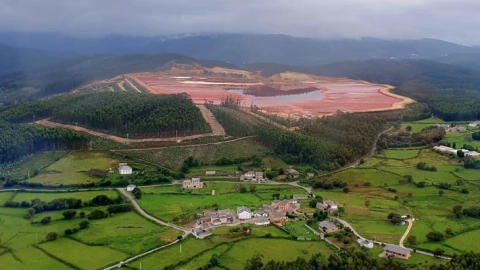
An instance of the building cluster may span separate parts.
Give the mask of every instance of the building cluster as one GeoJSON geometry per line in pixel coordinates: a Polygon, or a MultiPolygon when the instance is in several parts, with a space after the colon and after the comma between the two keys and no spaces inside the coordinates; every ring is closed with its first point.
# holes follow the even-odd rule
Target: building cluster
{"type": "Polygon", "coordinates": [[[318,202],[317,201],[316,208],[322,211],[329,212],[333,213],[338,211],[338,205],[332,201],[328,200],[326,200],[322,202],[318,202]]]}
{"type": "Polygon", "coordinates": [[[442,146],[434,146],[433,149],[435,151],[443,153],[447,153],[457,155],[458,150],[463,152],[465,156],[478,157],[480,156],[480,153],[476,151],[470,151],[465,149],[461,149],[459,150],[449,147],[441,145],[442,146]]]}
{"type": "Polygon", "coordinates": [[[452,126],[449,124],[438,124],[435,126],[445,129],[446,132],[465,132],[468,130],[464,127],[459,125],[452,126]]]}
{"type": "Polygon", "coordinates": [[[469,123],[469,127],[476,127],[480,126],[480,121],[476,121],[469,123]]]}

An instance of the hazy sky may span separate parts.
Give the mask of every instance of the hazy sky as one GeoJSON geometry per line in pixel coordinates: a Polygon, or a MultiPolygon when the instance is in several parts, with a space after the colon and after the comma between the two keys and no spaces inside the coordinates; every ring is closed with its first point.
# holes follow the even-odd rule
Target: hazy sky
{"type": "Polygon", "coordinates": [[[108,34],[144,35],[152,36],[157,35],[184,33],[220,32],[237,33],[279,33],[297,36],[317,38],[349,38],[368,37],[391,38],[436,38],[468,45],[480,44],[480,0],[474,0],[247,0],[127,0],[0,0],[0,31],[37,31],[60,32],[77,36],[100,36],[108,34]]]}

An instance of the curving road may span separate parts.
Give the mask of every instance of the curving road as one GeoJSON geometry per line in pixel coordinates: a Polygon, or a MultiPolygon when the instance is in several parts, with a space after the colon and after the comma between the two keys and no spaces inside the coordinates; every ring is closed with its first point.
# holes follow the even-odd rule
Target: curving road
{"type": "Polygon", "coordinates": [[[161,225],[173,228],[181,231],[184,233],[184,237],[188,236],[191,232],[191,229],[190,229],[173,224],[162,221],[152,216],[143,210],[133,196],[128,192],[127,192],[125,188],[118,188],[117,190],[124,196],[128,199],[129,199],[132,204],[137,212],[144,217],[160,225],[161,225]]]}
{"type": "Polygon", "coordinates": [[[408,227],[401,239],[399,243],[400,248],[401,247],[404,247],[404,241],[408,235],[413,226],[413,221],[414,220],[410,219],[405,220],[408,222],[408,227]]]}

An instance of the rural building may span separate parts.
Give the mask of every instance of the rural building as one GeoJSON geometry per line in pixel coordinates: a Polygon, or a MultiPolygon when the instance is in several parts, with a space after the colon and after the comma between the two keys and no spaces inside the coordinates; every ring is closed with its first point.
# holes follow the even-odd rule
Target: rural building
{"type": "Polygon", "coordinates": [[[191,178],[193,179],[188,179],[183,181],[182,186],[183,189],[199,189],[203,188],[203,182],[200,181],[200,178],[191,178]]]}
{"type": "Polygon", "coordinates": [[[311,178],[315,176],[315,174],[313,173],[307,173],[307,178],[311,178]]]}
{"type": "Polygon", "coordinates": [[[385,256],[389,257],[393,257],[398,258],[407,259],[411,256],[410,251],[411,250],[394,245],[387,245],[384,247],[385,255],[385,256]]]}
{"type": "Polygon", "coordinates": [[[291,178],[297,178],[299,176],[299,172],[296,170],[291,166],[289,166],[286,171],[287,171],[288,176],[291,178]]]}
{"type": "Polygon", "coordinates": [[[339,231],[339,228],[333,223],[329,221],[323,221],[319,222],[319,229],[323,230],[326,233],[331,233],[339,231]]]}
{"type": "Polygon", "coordinates": [[[261,209],[259,210],[255,210],[252,214],[253,217],[258,218],[263,217],[265,218],[269,216],[269,213],[272,212],[265,209],[261,209]]]}
{"type": "Polygon", "coordinates": [[[248,180],[253,180],[251,179],[255,178],[255,172],[253,171],[248,171],[250,172],[246,172],[244,175],[245,179],[248,180]]]}
{"type": "Polygon", "coordinates": [[[216,171],[206,171],[206,176],[212,176],[216,175],[216,171]]]}
{"type": "Polygon", "coordinates": [[[126,164],[128,163],[119,163],[119,173],[122,175],[128,175],[132,174],[132,169],[131,167],[126,164]]]}
{"type": "Polygon", "coordinates": [[[246,181],[259,182],[265,182],[264,176],[263,172],[259,172],[249,171],[242,175],[240,175],[240,180],[246,181]]]}
{"type": "Polygon", "coordinates": [[[446,153],[457,154],[457,150],[453,148],[441,145],[439,146],[434,146],[433,149],[434,151],[443,152],[441,153],[446,153]]]}
{"type": "Polygon", "coordinates": [[[298,200],[306,200],[310,199],[310,195],[293,195],[292,198],[291,202],[294,203],[298,203],[298,200]]]}
{"type": "Polygon", "coordinates": [[[359,239],[358,238],[357,242],[361,247],[372,248],[374,247],[374,243],[372,241],[359,239]]]}
{"type": "Polygon", "coordinates": [[[437,124],[434,126],[439,127],[446,129],[450,128],[450,125],[448,124],[437,124]]]}
{"type": "Polygon", "coordinates": [[[256,220],[255,220],[254,224],[258,226],[268,226],[270,224],[270,220],[266,218],[260,218],[256,220]]]}
{"type": "Polygon", "coordinates": [[[128,184],[127,189],[128,192],[132,192],[136,187],[136,185],[129,185],[128,184]]]}
{"type": "Polygon", "coordinates": [[[196,228],[192,229],[192,234],[198,239],[202,239],[211,235],[213,234],[209,231],[205,229],[194,229],[196,228]]]}
{"type": "Polygon", "coordinates": [[[279,210],[286,211],[290,209],[291,207],[290,201],[286,200],[281,201],[277,200],[273,200],[275,201],[272,201],[272,206],[277,209],[279,210]]]}
{"type": "Polygon", "coordinates": [[[324,211],[334,212],[338,211],[338,205],[332,201],[328,200],[325,200],[323,203],[319,202],[317,202],[316,207],[318,209],[324,211]]]}
{"type": "Polygon", "coordinates": [[[238,219],[244,220],[253,218],[252,217],[252,214],[250,210],[246,207],[242,206],[237,208],[237,213],[238,219]]]}
{"type": "Polygon", "coordinates": [[[274,211],[270,213],[269,217],[272,223],[273,222],[281,225],[284,222],[282,221],[288,220],[288,217],[286,215],[286,211],[274,211]]]}
{"type": "Polygon", "coordinates": [[[235,220],[235,213],[233,210],[227,209],[226,210],[210,211],[206,211],[203,213],[203,217],[202,217],[197,221],[197,225],[200,221],[200,224],[204,224],[206,223],[210,225],[217,226],[225,224],[230,224],[234,222],[235,220]]]}
{"type": "Polygon", "coordinates": [[[468,130],[465,127],[461,126],[455,126],[453,127],[452,127],[448,129],[447,128],[447,132],[465,132],[468,130]]]}
{"type": "Polygon", "coordinates": [[[480,121],[476,121],[469,123],[469,127],[475,127],[480,126],[480,121]]]}

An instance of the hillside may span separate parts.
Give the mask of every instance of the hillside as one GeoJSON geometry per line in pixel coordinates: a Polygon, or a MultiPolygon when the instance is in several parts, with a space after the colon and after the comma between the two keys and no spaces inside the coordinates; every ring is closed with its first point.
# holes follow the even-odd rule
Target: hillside
{"type": "Polygon", "coordinates": [[[57,62],[60,61],[63,57],[59,55],[52,53],[40,50],[9,46],[0,44],[0,76],[1,76],[17,72],[24,72],[33,70],[44,67],[57,62]]]}
{"type": "Polygon", "coordinates": [[[98,55],[86,57],[81,57],[71,58],[48,66],[48,68],[40,69],[30,72],[21,72],[13,75],[0,77],[0,104],[4,103],[8,105],[15,103],[47,96],[60,93],[68,92],[82,85],[94,80],[108,79],[126,73],[130,73],[152,71],[159,71],[169,69],[174,64],[197,65],[208,67],[233,67],[229,64],[215,61],[199,60],[177,54],[159,54],[151,55],[144,54],[140,55],[98,55]]]}

